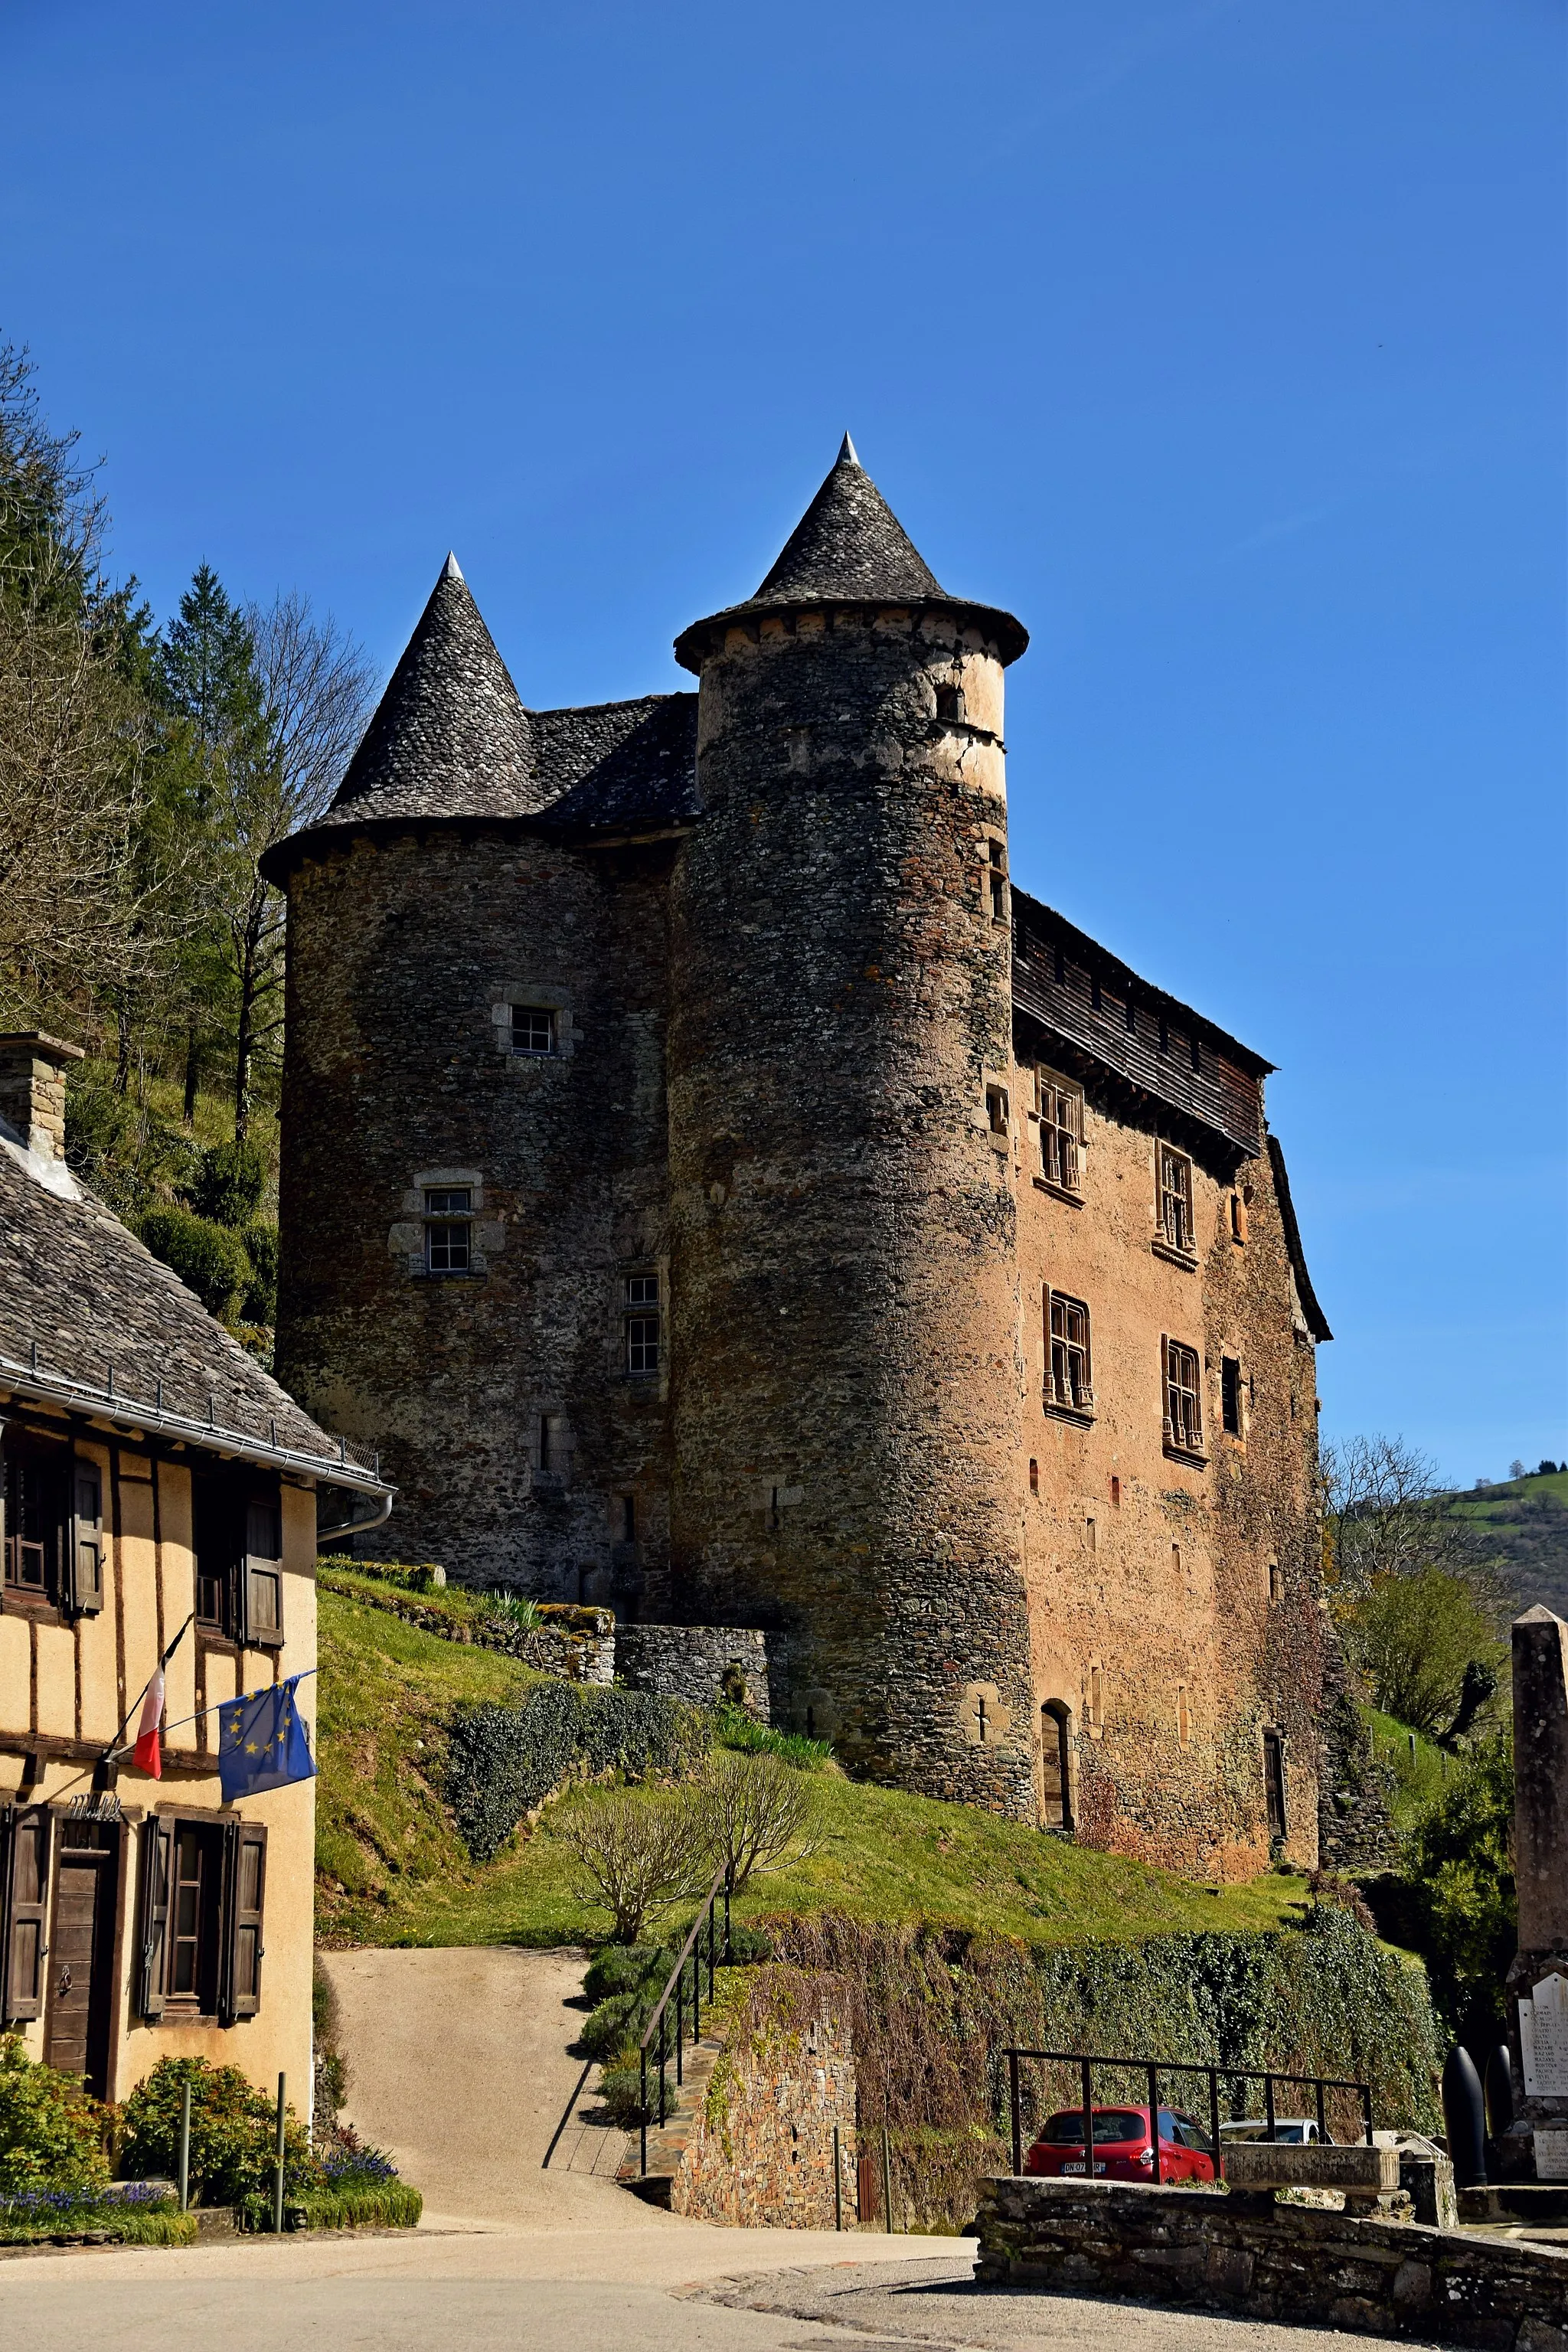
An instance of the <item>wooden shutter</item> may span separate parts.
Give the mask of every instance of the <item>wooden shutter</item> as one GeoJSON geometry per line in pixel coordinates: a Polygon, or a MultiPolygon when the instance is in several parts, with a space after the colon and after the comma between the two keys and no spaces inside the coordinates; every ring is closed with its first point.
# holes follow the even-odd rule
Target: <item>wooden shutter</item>
{"type": "Polygon", "coordinates": [[[142,1879],[139,1926],[139,1964],[137,1980],[137,2006],[142,2017],[153,2021],[163,2016],[165,2003],[166,1956],[170,1884],[175,1824],[170,1816],[152,1814],[144,1822],[142,1832],[142,1879]]]}
{"type": "Polygon", "coordinates": [[[8,2021],[36,2021],[42,2013],[45,1981],[46,1933],[49,1870],[51,1818],[47,1806],[10,1808],[5,1846],[3,1916],[4,1940],[0,1958],[0,2013],[8,2021]]]}
{"type": "Polygon", "coordinates": [[[276,1496],[250,1496],[246,1507],[245,1549],[241,1572],[242,1622],[238,1637],[247,1644],[279,1648],[283,1640],[281,1511],[276,1496]]]}
{"type": "Polygon", "coordinates": [[[240,1818],[225,1822],[226,1854],[220,2015],[225,2023],[258,2014],[260,2005],[267,1836],[267,1826],[240,1818]]]}
{"type": "Polygon", "coordinates": [[[72,1463],[72,1516],[67,1537],[68,1550],[66,1604],[79,1613],[94,1613],[102,1610],[104,1597],[102,1493],[101,1473],[96,1464],[79,1458],[72,1463]]]}

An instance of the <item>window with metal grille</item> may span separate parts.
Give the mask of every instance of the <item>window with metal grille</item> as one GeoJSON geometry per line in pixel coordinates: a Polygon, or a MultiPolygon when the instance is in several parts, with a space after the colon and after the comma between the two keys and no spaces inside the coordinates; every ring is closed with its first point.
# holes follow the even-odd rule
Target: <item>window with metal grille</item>
{"type": "Polygon", "coordinates": [[[1221,1357],[1222,1425],[1226,1433],[1237,1436],[1242,1435],[1242,1386],[1240,1360],[1228,1357],[1221,1357]]]}
{"type": "Polygon", "coordinates": [[[1049,1289],[1046,1295],[1047,1374],[1046,1404],[1070,1411],[1088,1413],[1094,1404],[1091,1376],[1089,1309],[1083,1302],[1049,1289]]]}
{"type": "Polygon", "coordinates": [[[425,1193],[426,1266],[430,1273],[468,1272],[471,1265],[471,1187],[426,1188],[425,1193]]]}
{"type": "Polygon", "coordinates": [[[1199,1384],[1200,1369],[1197,1352],[1190,1347],[1168,1339],[1163,1341],[1165,1402],[1163,1420],[1163,1440],[1167,1449],[1194,1454],[1201,1454],[1203,1431],[1199,1384]]]}
{"type": "Polygon", "coordinates": [[[626,1368],[629,1374],[646,1376],[658,1373],[661,1358],[661,1314],[658,1274],[654,1270],[630,1274],[625,1278],[624,1314],[626,1368]]]}
{"type": "Polygon", "coordinates": [[[1159,1199],[1158,1211],[1161,1236],[1169,1247],[1189,1255],[1194,1253],[1193,1205],[1192,1164],[1187,1156],[1162,1142],[1157,1147],[1159,1199]]]}
{"type": "Polygon", "coordinates": [[[1083,1123],[1083,1095],[1080,1087],[1045,1068],[1037,1073],[1042,1172],[1046,1181],[1073,1193],[1079,1192],[1083,1123]]]}
{"type": "Polygon", "coordinates": [[[511,1049],[514,1054],[525,1055],[551,1055],[555,1050],[555,1013],[549,1009],[514,1004],[510,1007],[511,1024],[511,1049]]]}

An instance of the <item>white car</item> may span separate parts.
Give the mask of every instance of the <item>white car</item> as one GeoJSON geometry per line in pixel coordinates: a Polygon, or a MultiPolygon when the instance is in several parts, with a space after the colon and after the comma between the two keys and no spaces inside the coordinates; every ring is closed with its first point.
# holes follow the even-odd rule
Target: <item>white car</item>
{"type": "MultiPolygon", "coordinates": [[[[1318,2144],[1333,2145],[1331,2135],[1320,2131],[1315,2118],[1276,2116],[1274,2140],[1279,2144],[1306,2146],[1318,2144]]],[[[1268,2141],[1268,2127],[1267,2118],[1250,2118],[1220,2123],[1221,2144],[1233,2141],[1250,2142],[1268,2141]]]]}

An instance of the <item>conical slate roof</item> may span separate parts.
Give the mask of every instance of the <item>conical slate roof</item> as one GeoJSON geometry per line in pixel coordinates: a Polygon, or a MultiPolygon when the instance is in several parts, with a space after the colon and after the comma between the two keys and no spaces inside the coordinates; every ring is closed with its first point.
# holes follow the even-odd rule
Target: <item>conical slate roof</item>
{"type": "Polygon", "coordinates": [[[1027,644],[1027,634],[1011,614],[944,592],[861,465],[847,433],[837,460],[753,597],[689,626],[675,641],[675,656],[686,668],[700,672],[710,629],[765,613],[826,603],[952,605],[979,619],[998,646],[1004,662],[1016,658],[1027,644]]]}
{"type": "Polygon", "coordinates": [[[326,823],[422,814],[437,807],[446,814],[532,814],[540,805],[530,720],[454,556],[450,554],[338,791],[326,823]]]}
{"type": "Polygon", "coordinates": [[[836,462],[752,601],[757,603],[866,597],[916,601],[942,596],[942,588],[859,462],[847,433],[836,462]]]}

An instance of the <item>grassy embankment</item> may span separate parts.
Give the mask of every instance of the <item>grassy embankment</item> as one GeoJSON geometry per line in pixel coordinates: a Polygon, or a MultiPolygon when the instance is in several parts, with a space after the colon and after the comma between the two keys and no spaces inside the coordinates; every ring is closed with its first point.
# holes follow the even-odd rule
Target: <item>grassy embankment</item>
{"type": "MultiPolygon", "coordinates": [[[[483,1869],[471,1864],[437,1796],[445,1715],[463,1701],[513,1703],[542,1676],[505,1656],[442,1640],[339,1593],[321,1591],[317,1921],[329,1943],[452,1945],[488,1942],[545,1946],[602,1938],[607,1922],[576,1897],[574,1864],[556,1831],[572,1808],[596,1802],[594,1790],[574,1790],[547,1810],[537,1827],[483,1869]]],[[[855,1783],[829,1769],[819,1774],[822,1843],[812,1858],[760,1879],[737,1906],[738,1916],[834,1910],[861,1920],[921,1920],[1005,1933],[1036,1944],[1122,1941],[1196,1929],[1274,1929],[1301,1916],[1303,1881],[1275,1874],[1217,1891],[1148,1866],[1056,1841],[984,1812],[855,1783]]]]}

